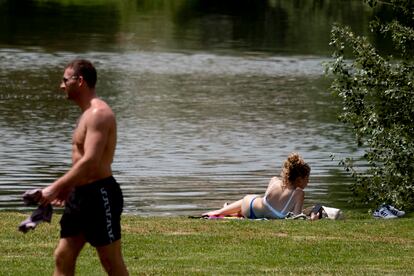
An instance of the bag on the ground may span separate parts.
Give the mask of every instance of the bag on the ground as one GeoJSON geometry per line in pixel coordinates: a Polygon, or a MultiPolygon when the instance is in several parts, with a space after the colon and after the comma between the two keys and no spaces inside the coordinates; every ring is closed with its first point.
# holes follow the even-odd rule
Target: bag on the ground
{"type": "Polygon", "coordinates": [[[311,212],[319,216],[319,220],[325,218],[335,220],[344,219],[344,216],[342,210],[338,209],[339,208],[328,207],[321,204],[317,204],[315,205],[307,208],[303,210],[303,214],[304,214],[309,217],[311,216],[311,212]]]}
{"type": "Polygon", "coordinates": [[[344,217],[343,213],[340,209],[331,207],[323,206],[322,207],[322,217],[324,217],[325,215],[326,218],[335,220],[344,219],[344,217]]]}

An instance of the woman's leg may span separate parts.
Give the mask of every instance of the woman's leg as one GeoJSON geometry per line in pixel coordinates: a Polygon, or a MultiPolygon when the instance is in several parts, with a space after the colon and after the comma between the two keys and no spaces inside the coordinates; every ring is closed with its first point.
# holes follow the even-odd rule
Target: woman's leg
{"type": "Polygon", "coordinates": [[[257,212],[256,214],[255,212],[253,217],[252,214],[251,205],[253,208],[253,201],[260,196],[256,195],[247,195],[242,199],[241,210],[241,215],[246,218],[256,218],[257,212]]]}
{"type": "Polygon", "coordinates": [[[202,214],[202,216],[217,216],[224,215],[222,216],[230,215],[239,216],[241,212],[241,208],[243,199],[242,199],[227,205],[220,209],[212,211],[202,214]]]}

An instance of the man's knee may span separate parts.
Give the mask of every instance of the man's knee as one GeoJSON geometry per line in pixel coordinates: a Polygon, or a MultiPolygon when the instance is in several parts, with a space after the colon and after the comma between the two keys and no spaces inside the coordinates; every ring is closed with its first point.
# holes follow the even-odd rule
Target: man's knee
{"type": "Polygon", "coordinates": [[[75,262],[77,255],[73,254],[75,253],[61,247],[57,247],[54,252],[54,257],[56,266],[62,267],[60,266],[66,266],[70,264],[75,262]]]}
{"type": "Polygon", "coordinates": [[[84,244],[84,243],[83,239],[79,238],[70,238],[68,239],[61,239],[57,247],[54,252],[54,256],[56,267],[70,267],[75,265],[78,255],[84,244]]]}
{"type": "Polygon", "coordinates": [[[108,275],[128,275],[125,265],[122,258],[117,257],[113,258],[106,256],[100,256],[100,260],[103,267],[104,268],[108,275]]]}
{"type": "Polygon", "coordinates": [[[102,247],[97,248],[98,254],[102,265],[105,270],[108,274],[109,275],[128,275],[128,273],[125,265],[123,259],[120,246],[120,241],[118,240],[110,245],[102,247]]]}
{"type": "Polygon", "coordinates": [[[114,262],[115,261],[110,258],[106,256],[100,256],[100,261],[102,265],[106,272],[110,275],[110,272],[113,271],[115,266],[114,262]]]}

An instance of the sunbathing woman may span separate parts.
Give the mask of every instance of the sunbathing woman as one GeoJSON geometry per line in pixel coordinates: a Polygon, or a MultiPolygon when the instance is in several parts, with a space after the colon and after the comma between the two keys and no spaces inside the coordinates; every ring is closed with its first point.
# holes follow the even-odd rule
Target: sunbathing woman
{"type": "Polygon", "coordinates": [[[256,195],[247,195],[242,199],[225,206],[218,210],[208,212],[202,215],[210,217],[219,216],[240,216],[252,219],[258,218],[281,219],[286,217],[289,212],[296,214],[300,214],[302,212],[304,200],[304,193],[303,189],[307,186],[309,180],[310,168],[308,164],[304,162],[300,155],[296,153],[292,153],[284,163],[281,174],[281,178],[273,177],[270,181],[264,197],[256,195]]]}

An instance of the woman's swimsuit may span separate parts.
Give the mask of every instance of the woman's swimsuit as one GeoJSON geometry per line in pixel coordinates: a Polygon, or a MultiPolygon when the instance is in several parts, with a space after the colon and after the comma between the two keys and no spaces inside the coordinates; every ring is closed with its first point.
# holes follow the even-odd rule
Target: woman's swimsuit
{"type": "Polygon", "coordinates": [[[256,215],[254,213],[253,208],[253,204],[254,200],[259,196],[256,196],[251,200],[249,210],[249,217],[247,218],[252,219],[257,219],[256,215]]]}
{"type": "Polygon", "coordinates": [[[275,218],[282,219],[286,217],[288,212],[286,212],[286,209],[289,205],[293,197],[294,191],[295,191],[294,189],[291,193],[291,194],[283,209],[280,211],[277,210],[270,205],[267,200],[267,193],[263,198],[263,203],[269,210],[274,216],[275,218]]]}

